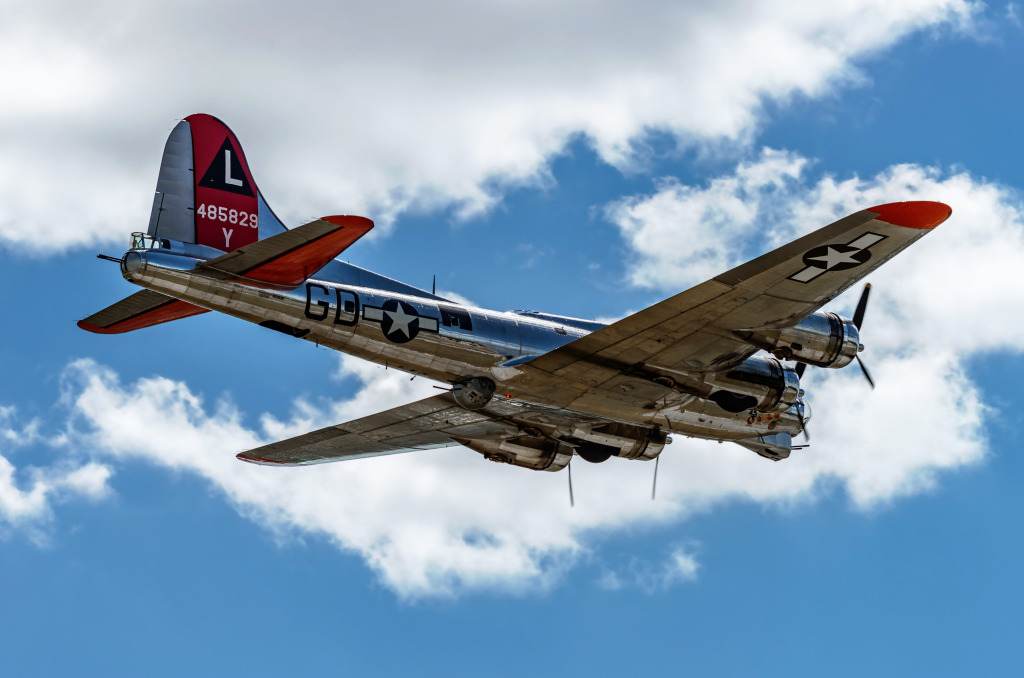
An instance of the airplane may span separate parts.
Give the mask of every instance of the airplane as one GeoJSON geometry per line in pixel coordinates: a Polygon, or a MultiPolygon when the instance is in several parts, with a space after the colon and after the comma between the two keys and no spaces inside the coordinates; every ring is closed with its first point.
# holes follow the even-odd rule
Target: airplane
{"type": "Polygon", "coordinates": [[[144,289],[77,323],[95,334],[118,334],[213,311],[450,386],[436,396],[239,453],[239,460],[271,466],[296,466],[461,445],[492,461],[545,472],[565,469],[576,456],[595,464],[612,458],[655,461],[675,435],[736,443],[774,462],[788,458],[811,416],[799,382],[807,365],[838,369],[857,361],[873,389],[874,384],[860,357],[860,333],[871,286],[865,286],[852,320],[820,308],[951,216],[951,207],[935,201],[894,202],[864,209],[611,324],[535,311],[498,312],[469,306],[336,259],[374,226],[371,220],[357,216],[327,216],[288,230],[260,193],[236,136],[221,120],[202,113],[183,118],[173,129],[164,149],[148,231],[132,233],[130,247],[121,258],[98,255],[119,263],[122,277],[144,289]]]}

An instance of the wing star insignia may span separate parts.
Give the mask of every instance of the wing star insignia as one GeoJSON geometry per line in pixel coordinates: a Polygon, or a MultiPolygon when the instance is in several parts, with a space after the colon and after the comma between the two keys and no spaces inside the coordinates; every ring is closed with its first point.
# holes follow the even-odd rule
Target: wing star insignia
{"type": "Polygon", "coordinates": [[[788,279],[803,283],[808,283],[824,273],[830,271],[840,271],[853,268],[865,263],[871,258],[870,247],[885,239],[885,236],[873,233],[866,233],[846,244],[833,244],[816,247],[806,252],[802,258],[805,268],[792,275],[788,279]]]}

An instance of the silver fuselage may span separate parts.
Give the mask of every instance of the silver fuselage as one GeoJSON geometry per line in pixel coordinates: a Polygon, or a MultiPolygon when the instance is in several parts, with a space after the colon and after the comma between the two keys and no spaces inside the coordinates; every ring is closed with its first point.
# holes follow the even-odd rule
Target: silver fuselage
{"type": "MultiPolygon", "coordinates": [[[[499,312],[466,306],[353,267],[325,269],[296,289],[276,289],[214,279],[193,270],[205,257],[172,249],[131,248],[121,261],[122,274],[130,282],[201,307],[232,316],[395,369],[451,384],[483,375],[495,381],[501,397],[544,405],[543,394],[524,392],[515,385],[517,366],[604,326],[596,322],[532,312],[499,312]],[[356,284],[361,277],[378,284],[371,286],[356,284]]],[[[584,412],[628,423],[656,426],[675,433],[716,440],[741,440],[781,433],[797,434],[802,428],[795,407],[780,413],[742,412],[730,415],[701,397],[680,394],[653,408],[619,399],[580,410],[584,412]]]]}

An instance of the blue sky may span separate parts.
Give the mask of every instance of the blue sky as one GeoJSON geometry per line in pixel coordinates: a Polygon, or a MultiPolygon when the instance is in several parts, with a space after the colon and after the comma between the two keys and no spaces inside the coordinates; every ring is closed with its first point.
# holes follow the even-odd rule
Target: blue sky
{"type": "Polygon", "coordinates": [[[0,669],[2,675],[252,673],[520,675],[571,671],[607,675],[639,670],[802,675],[1010,673],[1020,665],[1022,472],[1020,264],[1024,255],[1024,180],[1017,155],[1024,39],[1016,5],[921,0],[911,3],[853,2],[831,9],[795,3],[724,3],[712,12],[654,3],[587,11],[572,2],[530,9],[442,2],[424,16],[416,6],[297,6],[287,15],[272,5],[239,22],[228,4],[211,3],[203,26],[173,8],[136,10],[115,27],[107,20],[120,5],[23,7],[0,31],[0,68],[19,94],[0,109],[0,294],[8,329],[0,343],[0,669]],[[532,308],[587,317],[620,317],[860,206],[905,199],[943,199],[955,217],[880,271],[865,328],[865,355],[880,387],[871,393],[854,370],[809,371],[813,446],[776,465],[733,447],[679,440],[661,460],[658,502],[649,502],[650,464],[573,465],[577,507],[568,509],[566,477],[489,464],[462,448],[293,471],[242,466],[232,455],[252,442],[299,432],[423,396],[431,387],[213,313],[115,338],[86,334],[73,323],[133,290],[97,252],[119,255],[130,231],[144,229],[163,142],[175,119],[199,110],[220,116],[237,132],[266,198],[289,224],[322,214],[363,213],[377,221],[377,233],[346,252],[345,259],[408,282],[456,292],[487,308],[532,308]],[[139,38],[148,24],[167,27],[158,38],[139,38]]]}

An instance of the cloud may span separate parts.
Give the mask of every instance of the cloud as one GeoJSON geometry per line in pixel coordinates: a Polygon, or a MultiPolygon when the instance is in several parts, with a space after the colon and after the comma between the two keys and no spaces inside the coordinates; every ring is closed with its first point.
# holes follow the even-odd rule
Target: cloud
{"type": "MultiPolygon", "coordinates": [[[[69,456],[49,466],[29,466],[20,470],[4,454],[0,454],[0,536],[6,536],[14,529],[23,531],[36,543],[45,544],[48,538],[47,526],[52,519],[52,503],[75,499],[100,500],[110,493],[108,481],[112,474],[111,468],[95,462],[77,463],[69,456]]],[[[39,432],[40,424],[36,419],[23,426],[17,427],[15,407],[11,406],[0,406],[0,434],[3,444],[0,451],[6,453],[15,448],[22,454],[31,446],[39,443],[55,447],[62,446],[66,441],[64,435],[44,436],[39,432]]]]}
{"type": "Polygon", "coordinates": [[[383,223],[408,210],[452,209],[457,216],[468,217],[494,205],[509,187],[550,185],[549,161],[581,134],[606,161],[622,168],[636,167],[657,137],[684,147],[748,143],[756,129],[763,101],[820,95],[864,80],[856,65],[913,32],[936,27],[969,28],[977,7],[964,0],[851,0],[840,3],[731,0],[715,3],[614,2],[486,3],[451,0],[430,3],[297,1],[239,4],[228,0],[205,2],[200,17],[189,4],[44,0],[7,7],[0,31],[0,69],[6,88],[0,119],[0,242],[35,253],[120,240],[147,223],[160,149],[175,119],[200,110],[221,116],[239,133],[267,198],[291,224],[327,212],[363,212],[383,223]]]}
{"type": "Polygon", "coordinates": [[[616,591],[635,587],[648,594],[652,594],[662,592],[679,583],[696,580],[700,564],[686,546],[675,546],[661,563],[657,564],[633,557],[629,561],[628,566],[617,570],[610,569],[604,571],[598,580],[598,585],[605,590],[616,591]]]}
{"type": "Polygon", "coordinates": [[[741,163],[733,174],[713,179],[706,187],[685,186],[674,178],[661,179],[656,194],[628,197],[606,206],[606,216],[619,226],[639,261],[631,270],[631,282],[637,286],[682,287],[706,280],[742,262],[746,242],[751,239],[752,226],[756,219],[764,217],[760,209],[772,193],[786,193],[786,187],[799,179],[807,161],[796,154],[765,149],[755,161],[741,163]]]}

